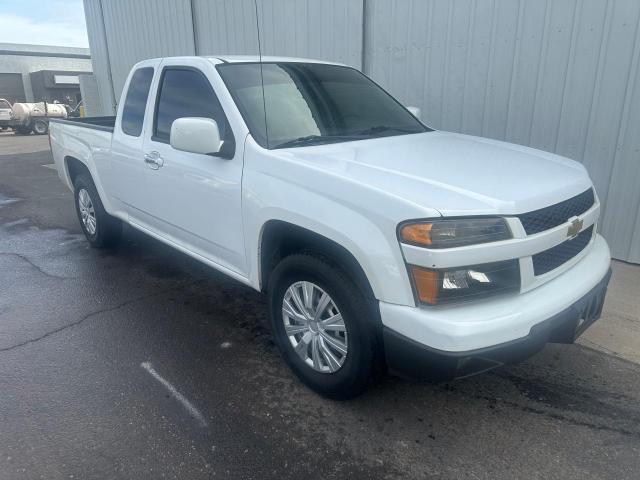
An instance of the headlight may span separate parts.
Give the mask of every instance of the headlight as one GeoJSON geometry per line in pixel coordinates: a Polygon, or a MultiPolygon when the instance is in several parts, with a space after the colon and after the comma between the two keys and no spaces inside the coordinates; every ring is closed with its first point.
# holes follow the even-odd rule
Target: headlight
{"type": "Polygon", "coordinates": [[[405,224],[400,229],[400,238],[402,242],[435,249],[458,247],[504,240],[512,238],[511,232],[505,220],[501,218],[478,218],[474,219],[444,219],[425,222],[405,224]]]}
{"type": "Polygon", "coordinates": [[[461,302],[472,300],[498,294],[516,291],[520,290],[520,278],[519,263],[517,259],[510,260],[466,267],[457,267],[453,269],[439,270],[428,269],[416,266],[409,266],[416,295],[420,303],[431,305],[439,305],[448,303],[461,302]]]}

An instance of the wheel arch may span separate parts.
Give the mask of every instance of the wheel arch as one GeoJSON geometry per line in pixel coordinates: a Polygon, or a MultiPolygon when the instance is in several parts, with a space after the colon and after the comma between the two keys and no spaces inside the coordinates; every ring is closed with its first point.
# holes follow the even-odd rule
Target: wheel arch
{"type": "Polygon", "coordinates": [[[75,180],[79,174],[84,173],[88,174],[91,179],[94,180],[89,169],[85,163],[76,158],[72,156],[66,156],[64,159],[65,169],[69,179],[71,185],[73,185],[75,180]]]}
{"type": "Polygon", "coordinates": [[[367,299],[374,300],[375,294],[364,270],[354,255],[342,245],[320,234],[294,224],[281,220],[269,220],[263,225],[260,237],[259,252],[259,272],[260,290],[264,292],[268,287],[269,276],[279,261],[290,254],[309,251],[323,255],[346,272],[367,299]]]}

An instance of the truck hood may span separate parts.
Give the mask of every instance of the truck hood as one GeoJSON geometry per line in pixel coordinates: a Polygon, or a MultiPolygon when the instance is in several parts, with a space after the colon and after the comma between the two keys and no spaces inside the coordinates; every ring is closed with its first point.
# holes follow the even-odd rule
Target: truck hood
{"type": "Polygon", "coordinates": [[[586,170],[580,163],[552,154],[525,147],[483,138],[453,133],[432,131],[424,133],[272,151],[288,159],[306,163],[311,167],[369,186],[394,197],[427,209],[435,209],[445,216],[492,214],[516,214],[530,211],[554,204],[583,192],[592,185],[586,170]]]}

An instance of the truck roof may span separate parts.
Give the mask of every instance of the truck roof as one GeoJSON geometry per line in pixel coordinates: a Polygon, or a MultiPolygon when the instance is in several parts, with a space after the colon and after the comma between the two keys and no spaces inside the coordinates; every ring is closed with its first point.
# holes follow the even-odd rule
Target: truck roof
{"type": "MultiPolygon", "coordinates": [[[[260,63],[260,56],[256,55],[209,55],[205,56],[186,56],[162,57],[162,59],[184,59],[197,57],[206,59],[215,64],[230,63],[260,63]]],[[[341,63],[323,60],[302,58],[279,56],[262,56],[262,63],[317,63],[335,65],[345,65],[341,63]]],[[[135,65],[141,64],[150,60],[158,60],[158,58],[154,59],[144,60],[135,65]]]]}
{"type": "Polygon", "coordinates": [[[338,65],[343,65],[339,63],[315,59],[280,56],[262,56],[262,58],[257,55],[216,55],[214,56],[208,56],[208,58],[215,63],[258,63],[261,61],[264,63],[273,63],[277,62],[282,63],[320,63],[338,65]]]}

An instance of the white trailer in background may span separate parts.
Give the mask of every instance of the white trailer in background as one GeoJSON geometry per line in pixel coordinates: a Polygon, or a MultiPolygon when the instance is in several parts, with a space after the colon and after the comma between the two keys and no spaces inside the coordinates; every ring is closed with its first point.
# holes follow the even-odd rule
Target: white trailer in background
{"type": "Polygon", "coordinates": [[[18,134],[28,134],[32,132],[38,135],[43,135],[48,133],[49,127],[49,118],[68,118],[68,111],[65,105],[57,103],[50,103],[46,102],[28,103],[15,102],[11,108],[10,122],[9,126],[13,127],[18,134]]]}

